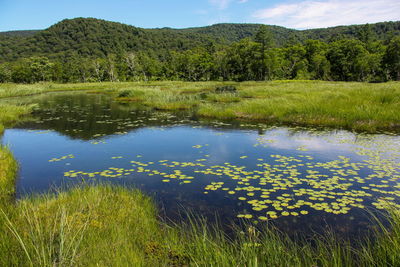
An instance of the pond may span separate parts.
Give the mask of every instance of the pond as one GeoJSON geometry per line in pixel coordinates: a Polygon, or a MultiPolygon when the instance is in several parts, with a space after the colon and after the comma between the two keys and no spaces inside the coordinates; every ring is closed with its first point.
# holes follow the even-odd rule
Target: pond
{"type": "Polygon", "coordinates": [[[136,103],[128,104],[116,103],[110,95],[82,93],[53,93],[19,100],[28,103],[39,103],[31,118],[6,131],[1,143],[9,145],[20,165],[19,177],[16,185],[18,198],[34,193],[47,192],[55,188],[67,188],[77,183],[110,182],[141,189],[157,201],[162,217],[179,221],[188,213],[211,219],[217,218],[225,227],[245,221],[259,225],[271,222],[288,233],[318,231],[328,227],[347,235],[356,235],[365,230],[371,225],[371,212],[376,212],[388,205],[400,205],[400,136],[384,134],[359,134],[341,130],[323,130],[289,127],[279,127],[259,123],[229,122],[200,120],[189,112],[171,113],[153,111],[136,103]]]}

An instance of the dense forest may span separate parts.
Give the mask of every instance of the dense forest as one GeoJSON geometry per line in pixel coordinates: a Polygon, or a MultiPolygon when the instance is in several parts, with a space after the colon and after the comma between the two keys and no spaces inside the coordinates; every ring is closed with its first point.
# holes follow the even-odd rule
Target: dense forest
{"type": "Polygon", "coordinates": [[[348,81],[365,81],[376,82],[392,80],[400,80],[400,22],[389,22],[298,31],[282,27],[256,24],[219,24],[206,27],[182,29],[144,29],[118,23],[89,18],[79,18],[62,21],[45,30],[8,32],[0,33],[0,82],[32,83],[42,81],[71,82],[158,80],[184,80],[188,81],[231,80],[236,81],[286,79],[310,79],[348,81]]]}

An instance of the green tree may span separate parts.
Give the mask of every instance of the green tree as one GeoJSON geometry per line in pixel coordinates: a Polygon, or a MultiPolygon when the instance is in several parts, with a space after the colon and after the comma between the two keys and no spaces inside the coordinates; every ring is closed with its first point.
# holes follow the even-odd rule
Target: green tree
{"type": "Polygon", "coordinates": [[[47,81],[51,80],[51,72],[53,64],[54,63],[51,63],[47,57],[33,57],[29,58],[29,64],[31,75],[32,82],[47,81]]]}
{"type": "Polygon", "coordinates": [[[390,80],[391,79],[396,80],[400,80],[400,36],[397,36],[392,39],[388,45],[384,56],[383,62],[387,71],[390,80]]]}
{"type": "Polygon", "coordinates": [[[228,79],[238,81],[255,80],[259,80],[260,74],[260,70],[263,70],[261,65],[261,61],[257,59],[259,48],[258,50],[259,44],[252,41],[248,38],[247,38],[233,44],[227,51],[227,61],[228,79]]]}
{"type": "Polygon", "coordinates": [[[223,48],[225,49],[219,49],[221,50],[215,52],[212,57],[213,63],[213,78],[216,80],[229,80],[230,75],[229,71],[228,58],[227,48],[223,48]]]}
{"type": "Polygon", "coordinates": [[[269,30],[268,26],[264,25],[261,25],[257,32],[255,36],[255,41],[260,44],[260,58],[261,72],[260,79],[263,80],[269,79],[271,75],[271,73],[267,73],[266,60],[266,56],[267,50],[273,46],[274,40],[272,32],[269,30]]]}
{"type": "Polygon", "coordinates": [[[360,27],[356,35],[359,40],[364,43],[368,46],[371,43],[377,39],[377,37],[375,33],[373,32],[372,27],[370,24],[365,24],[360,27]]]}
{"type": "Polygon", "coordinates": [[[0,67],[0,83],[3,83],[11,81],[11,72],[9,68],[8,64],[1,64],[0,67]]]}
{"type": "Polygon", "coordinates": [[[331,75],[334,80],[349,81],[365,81],[371,79],[371,76],[374,72],[373,68],[377,66],[376,62],[379,62],[379,58],[373,56],[375,55],[369,53],[362,42],[358,40],[352,39],[344,39],[339,41],[338,41],[331,44],[328,52],[327,57],[330,62],[331,68],[331,75]]]}
{"type": "Polygon", "coordinates": [[[311,78],[308,76],[310,76],[307,70],[307,65],[308,63],[305,57],[306,53],[306,50],[304,46],[300,45],[294,45],[284,49],[284,51],[286,66],[285,68],[286,78],[291,79],[306,79],[311,78]]]}
{"type": "Polygon", "coordinates": [[[329,79],[330,71],[330,64],[327,58],[326,59],[326,54],[328,50],[328,44],[321,41],[315,40],[307,40],[305,44],[306,54],[305,52],[305,57],[308,63],[308,71],[310,74],[312,79],[316,79],[325,80],[329,79]]]}
{"type": "Polygon", "coordinates": [[[31,70],[29,62],[27,59],[23,59],[16,62],[12,65],[11,74],[11,81],[15,83],[31,83],[33,82],[31,70]]]}

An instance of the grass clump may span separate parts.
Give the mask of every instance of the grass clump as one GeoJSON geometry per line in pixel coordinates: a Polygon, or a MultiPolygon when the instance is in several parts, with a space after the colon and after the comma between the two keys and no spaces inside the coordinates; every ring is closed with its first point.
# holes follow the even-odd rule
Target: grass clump
{"type": "Polygon", "coordinates": [[[22,105],[22,106],[6,104],[0,104],[0,133],[1,135],[4,131],[5,127],[9,127],[12,124],[18,121],[25,115],[30,113],[33,107],[32,105],[22,105]]]}
{"type": "Polygon", "coordinates": [[[363,257],[366,266],[399,266],[400,260],[400,210],[399,210],[392,206],[387,206],[386,208],[389,212],[390,216],[389,219],[389,227],[383,225],[381,221],[375,218],[374,221],[377,225],[374,233],[373,238],[369,239],[362,247],[360,253],[363,257]]]}
{"type": "Polygon", "coordinates": [[[17,163],[12,155],[12,154],[8,148],[0,145],[0,207],[6,206],[12,199],[15,193],[15,178],[17,171],[17,163]]]}
{"type": "Polygon", "coordinates": [[[4,214],[7,231],[1,233],[1,248],[8,248],[0,251],[1,266],[7,266],[11,263],[20,266],[123,266],[128,263],[132,266],[165,266],[181,260],[179,253],[174,250],[174,246],[179,249],[180,244],[163,243],[162,232],[157,218],[155,205],[149,197],[144,196],[141,192],[106,185],[92,187],[86,186],[73,189],[67,192],[61,192],[57,195],[49,194],[27,198],[18,202],[12,214],[4,214]]]}
{"type": "Polygon", "coordinates": [[[220,93],[216,94],[208,94],[206,100],[210,102],[223,103],[241,102],[241,98],[234,93],[220,93]]]}
{"type": "Polygon", "coordinates": [[[30,197],[19,201],[13,207],[13,212],[4,212],[2,216],[4,230],[0,232],[0,265],[7,266],[11,264],[22,266],[112,266],[190,266],[396,266],[400,252],[400,223],[398,211],[391,211],[392,230],[387,229],[381,224],[373,240],[354,248],[345,241],[341,241],[333,236],[318,236],[305,240],[301,239],[294,241],[282,233],[270,226],[260,231],[250,225],[236,228],[234,235],[227,236],[218,225],[210,226],[205,220],[193,219],[188,222],[173,225],[160,222],[154,202],[139,191],[107,185],[85,186],[75,187],[69,191],[30,197]]]}

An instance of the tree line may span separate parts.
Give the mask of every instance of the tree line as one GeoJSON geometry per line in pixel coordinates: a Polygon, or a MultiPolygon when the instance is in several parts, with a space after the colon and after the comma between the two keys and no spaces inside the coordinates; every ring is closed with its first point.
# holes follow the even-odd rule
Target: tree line
{"type": "Polygon", "coordinates": [[[165,80],[204,81],[214,80],[223,81],[259,81],[279,79],[307,79],[341,81],[356,81],[379,82],[394,80],[400,80],[400,36],[394,36],[386,41],[377,39],[367,25],[360,30],[355,38],[339,38],[326,42],[319,40],[308,40],[301,42],[294,39],[283,46],[277,46],[272,33],[264,24],[258,30],[254,37],[245,38],[232,44],[222,45],[212,43],[182,51],[169,50],[161,55],[147,51],[120,51],[101,57],[84,57],[78,54],[73,54],[66,58],[50,58],[43,56],[32,56],[0,64],[0,82],[31,83],[45,81],[50,81],[63,83],[72,82],[135,81],[165,80]]]}

